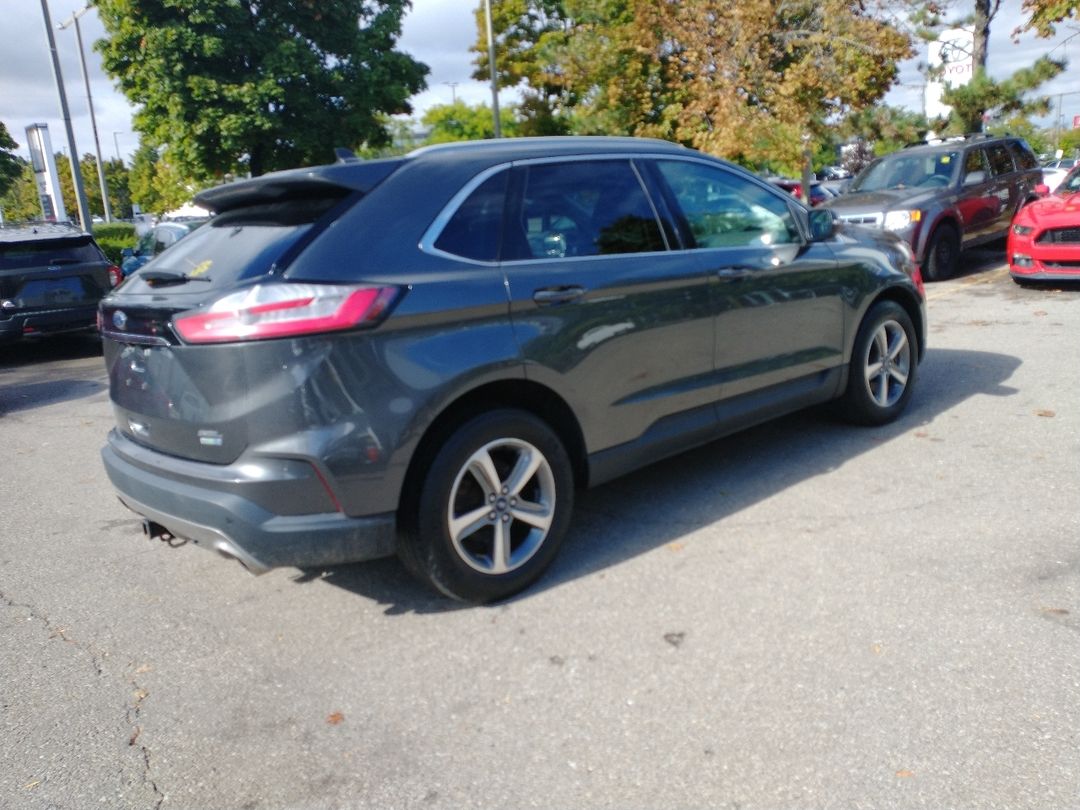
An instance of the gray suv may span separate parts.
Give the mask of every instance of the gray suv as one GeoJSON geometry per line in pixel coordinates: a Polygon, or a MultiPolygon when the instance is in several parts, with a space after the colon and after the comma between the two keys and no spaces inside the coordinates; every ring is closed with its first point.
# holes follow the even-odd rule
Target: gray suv
{"type": "Polygon", "coordinates": [[[1013,216],[1022,205],[1035,198],[1035,186],[1043,182],[1038,162],[1029,146],[1020,138],[978,135],[929,144],[914,145],[873,161],[856,176],[845,194],[825,203],[842,221],[892,231],[910,243],[927,281],[942,280],[954,274],[961,250],[1005,237],[1013,216]]]}
{"type": "Polygon", "coordinates": [[[193,540],[259,571],[278,566],[316,567],[397,553],[411,570],[442,592],[468,601],[491,601],[526,587],[549,565],[570,522],[575,491],[750,425],[834,398],[855,423],[882,424],[900,416],[912,394],[927,335],[923,289],[909,247],[890,234],[837,230],[831,212],[805,208],[782,191],[732,165],[662,141],[597,138],[543,138],[444,145],[388,160],[356,161],[269,175],[204,192],[196,201],[217,215],[127,279],[100,307],[115,426],[103,451],[105,467],[124,504],[143,516],[149,535],[193,540]]]}

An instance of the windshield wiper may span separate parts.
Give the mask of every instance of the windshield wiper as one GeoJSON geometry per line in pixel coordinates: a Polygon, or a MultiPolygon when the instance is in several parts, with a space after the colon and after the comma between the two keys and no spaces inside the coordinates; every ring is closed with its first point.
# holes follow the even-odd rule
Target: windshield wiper
{"type": "Polygon", "coordinates": [[[184,273],[167,271],[151,271],[141,273],[139,276],[151,286],[155,286],[181,284],[191,281],[211,282],[211,278],[207,276],[195,276],[184,273]]]}

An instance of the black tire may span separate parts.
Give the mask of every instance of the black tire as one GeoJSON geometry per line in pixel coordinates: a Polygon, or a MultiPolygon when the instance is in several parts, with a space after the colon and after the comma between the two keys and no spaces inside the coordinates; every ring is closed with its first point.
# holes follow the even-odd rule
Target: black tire
{"type": "Polygon", "coordinates": [[[923,271],[924,281],[939,281],[949,278],[955,273],[960,253],[960,242],[959,235],[955,227],[947,223],[941,223],[934,232],[927,247],[923,271]]]}
{"type": "Polygon", "coordinates": [[[574,494],[572,465],[561,441],[546,423],[526,411],[502,409],[481,414],[458,427],[437,451],[423,479],[413,515],[403,515],[404,536],[399,544],[399,555],[412,572],[447,596],[467,602],[484,603],[508,597],[532,584],[554,559],[570,521],[574,494]],[[452,515],[462,520],[455,526],[452,515]]]}
{"type": "Polygon", "coordinates": [[[847,420],[864,425],[881,425],[895,420],[907,406],[916,380],[918,360],[918,340],[911,319],[901,306],[891,301],[880,301],[872,306],[861,323],[852,349],[847,386],[841,400],[841,409],[847,420]]]}

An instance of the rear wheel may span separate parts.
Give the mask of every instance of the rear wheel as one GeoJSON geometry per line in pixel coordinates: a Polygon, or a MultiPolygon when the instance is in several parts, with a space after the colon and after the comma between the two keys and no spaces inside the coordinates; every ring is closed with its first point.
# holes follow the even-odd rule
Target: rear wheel
{"type": "Polygon", "coordinates": [[[926,281],[939,281],[951,277],[955,272],[957,266],[960,250],[960,239],[955,227],[947,223],[942,223],[935,231],[927,248],[925,265],[922,270],[926,281]]]}
{"type": "Polygon", "coordinates": [[[405,516],[406,533],[399,552],[409,569],[446,595],[465,601],[481,603],[508,597],[533,583],[553,560],[568,526],[573,498],[573,475],[569,458],[559,438],[543,421],[524,411],[505,409],[481,414],[458,428],[437,452],[422,483],[414,515],[405,516]]]}
{"type": "Polygon", "coordinates": [[[853,422],[866,425],[880,425],[895,420],[905,408],[910,397],[916,377],[918,357],[917,339],[911,319],[902,307],[891,301],[881,301],[874,305],[865,316],[857,334],[850,363],[847,388],[841,402],[845,416],[853,422]]]}

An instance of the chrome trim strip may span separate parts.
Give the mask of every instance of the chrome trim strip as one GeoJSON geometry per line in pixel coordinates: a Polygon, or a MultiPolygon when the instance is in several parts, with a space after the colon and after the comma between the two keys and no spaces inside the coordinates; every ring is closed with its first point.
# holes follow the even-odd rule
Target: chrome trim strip
{"type": "Polygon", "coordinates": [[[101,336],[106,337],[115,341],[122,343],[134,345],[159,346],[169,346],[173,344],[165,338],[157,336],[151,336],[120,332],[103,328],[100,331],[101,336]]]}

